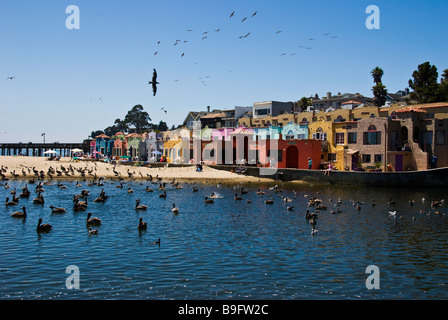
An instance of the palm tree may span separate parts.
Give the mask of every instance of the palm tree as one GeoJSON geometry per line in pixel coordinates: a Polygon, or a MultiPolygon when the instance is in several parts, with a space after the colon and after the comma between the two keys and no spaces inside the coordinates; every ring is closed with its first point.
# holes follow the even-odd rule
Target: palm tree
{"type": "Polygon", "coordinates": [[[371,74],[375,83],[377,84],[382,82],[382,77],[384,73],[384,72],[381,68],[377,66],[371,72],[371,74]]]}

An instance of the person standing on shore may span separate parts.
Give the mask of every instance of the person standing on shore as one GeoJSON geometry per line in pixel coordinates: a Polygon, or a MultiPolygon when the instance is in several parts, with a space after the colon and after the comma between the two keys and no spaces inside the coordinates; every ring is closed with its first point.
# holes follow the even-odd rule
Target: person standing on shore
{"type": "Polygon", "coordinates": [[[308,169],[311,170],[312,166],[312,161],[310,157],[308,157],[308,169]]]}

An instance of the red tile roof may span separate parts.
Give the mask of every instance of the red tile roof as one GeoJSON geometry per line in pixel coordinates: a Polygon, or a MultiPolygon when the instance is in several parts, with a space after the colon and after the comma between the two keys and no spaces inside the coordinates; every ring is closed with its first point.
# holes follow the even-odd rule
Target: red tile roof
{"type": "Polygon", "coordinates": [[[419,107],[410,106],[406,107],[396,110],[395,113],[402,113],[411,112],[426,113],[426,110],[424,110],[420,107],[419,107]]]}

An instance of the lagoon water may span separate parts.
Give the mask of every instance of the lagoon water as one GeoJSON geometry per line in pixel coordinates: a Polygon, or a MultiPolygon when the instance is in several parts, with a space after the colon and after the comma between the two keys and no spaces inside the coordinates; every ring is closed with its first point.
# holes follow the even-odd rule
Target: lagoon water
{"type": "MultiPolygon", "coordinates": [[[[67,189],[60,189],[54,181],[44,187],[45,205],[33,204],[35,185],[28,185],[32,195],[12,207],[0,206],[0,299],[268,299],[446,299],[448,295],[448,211],[446,206],[431,209],[430,200],[444,200],[447,189],[418,190],[279,184],[283,192],[269,190],[270,185],[245,185],[248,191],[243,201],[234,201],[234,187],[196,183],[200,191],[192,192],[192,184],[181,183],[182,189],[177,189],[168,183],[166,200],[158,197],[157,183],[126,181],[123,189],[115,188],[118,182],[106,181],[104,186],[76,187],[75,182],[63,181],[67,189]],[[319,197],[328,208],[318,213],[317,234],[311,236],[311,226],[305,218],[306,209],[316,210],[306,205],[312,196],[319,197]],[[73,195],[80,193],[82,188],[90,191],[88,211],[73,213],[73,195]],[[366,269],[370,264],[379,268],[379,289],[366,289],[366,269]],[[73,265],[79,268],[79,289],[68,289],[66,268],[73,265]],[[89,235],[85,223],[88,212],[102,220],[98,235],[89,235]],[[37,234],[36,227],[39,217],[54,227],[50,233],[37,234]],[[25,205],[29,216],[24,222],[8,215],[21,210],[25,205]],[[218,192],[222,197],[213,204],[204,205],[204,197],[218,192]],[[104,203],[92,202],[100,193],[102,187],[110,198],[104,203]],[[287,211],[281,196],[292,197],[293,211],[287,211]],[[149,208],[146,212],[133,210],[137,198],[149,208]],[[137,227],[140,216],[148,223],[147,231],[139,232],[137,227]],[[52,214],[49,205],[68,209],[65,214],[52,214]],[[177,216],[170,211],[174,202],[179,209],[177,216]],[[262,189],[269,195],[261,196],[256,194],[257,187],[262,189]],[[353,201],[360,201],[361,210],[356,210],[353,201]],[[272,197],[274,204],[266,205],[263,201],[272,197]],[[147,185],[155,189],[151,194],[145,191],[147,185]],[[339,208],[341,212],[336,215],[329,212],[339,208]],[[388,212],[397,210],[397,216],[393,217],[388,212]],[[388,204],[389,197],[397,204],[388,204]],[[130,186],[135,193],[126,192],[130,186]],[[160,246],[154,243],[160,237],[160,246]],[[370,205],[373,198],[376,206],[370,205]]],[[[5,199],[15,187],[18,193],[27,181],[9,181],[10,190],[0,186],[0,198],[5,199]]]]}

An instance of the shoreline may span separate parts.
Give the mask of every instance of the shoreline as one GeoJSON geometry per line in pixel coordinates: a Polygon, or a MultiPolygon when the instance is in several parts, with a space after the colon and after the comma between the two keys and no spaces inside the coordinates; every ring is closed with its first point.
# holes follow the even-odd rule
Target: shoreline
{"type": "Polygon", "coordinates": [[[100,160],[95,161],[89,160],[82,160],[74,161],[69,157],[63,157],[58,161],[49,161],[47,157],[7,156],[0,156],[0,166],[2,173],[8,180],[0,178],[1,181],[16,180],[81,180],[85,181],[98,179],[100,178],[119,181],[126,181],[130,180],[135,181],[150,181],[151,175],[153,180],[176,181],[185,182],[198,181],[235,184],[242,183],[271,183],[276,181],[272,179],[241,175],[223,170],[214,169],[203,164],[203,172],[196,172],[195,167],[192,165],[181,167],[158,167],[152,168],[141,166],[132,166],[119,163],[115,166],[100,160]],[[34,172],[39,172],[38,176],[34,172]]]}

